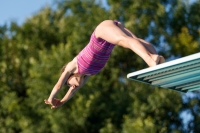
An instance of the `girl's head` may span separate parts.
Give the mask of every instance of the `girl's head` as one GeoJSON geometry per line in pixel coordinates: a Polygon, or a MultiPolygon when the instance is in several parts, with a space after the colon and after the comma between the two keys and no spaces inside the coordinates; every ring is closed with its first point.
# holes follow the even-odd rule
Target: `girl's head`
{"type": "MultiPolygon", "coordinates": [[[[75,87],[79,86],[83,83],[82,76],[83,75],[77,74],[71,74],[67,80],[65,84],[66,85],[70,87],[75,87]]],[[[66,65],[64,66],[63,67],[61,72],[63,73],[65,71],[66,65]]]]}

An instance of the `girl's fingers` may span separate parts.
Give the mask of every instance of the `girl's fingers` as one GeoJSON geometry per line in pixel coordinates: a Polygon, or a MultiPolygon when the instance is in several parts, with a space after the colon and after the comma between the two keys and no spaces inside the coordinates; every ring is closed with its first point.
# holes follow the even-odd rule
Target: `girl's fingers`
{"type": "Polygon", "coordinates": [[[48,100],[45,99],[44,101],[46,104],[50,104],[48,100]]]}
{"type": "Polygon", "coordinates": [[[59,99],[54,98],[53,104],[52,104],[47,100],[46,99],[44,100],[46,104],[50,104],[51,105],[51,109],[54,109],[59,107],[63,104],[61,104],[59,99]]]}
{"type": "Polygon", "coordinates": [[[51,106],[51,109],[55,109],[57,107],[55,106],[51,106]]]}
{"type": "Polygon", "coordinates": [[[56,101],[55,105],[53,105],[52,104],[51,109],[55,109],[57,106],[58,101],[56,101]]]}
{"type": "Polygon", "coordinates": [[[58,101],[56,104],[56,105],[51,106],[51,109],[53,109],[57,108],[61,106],[60,102],[58,101]]]}

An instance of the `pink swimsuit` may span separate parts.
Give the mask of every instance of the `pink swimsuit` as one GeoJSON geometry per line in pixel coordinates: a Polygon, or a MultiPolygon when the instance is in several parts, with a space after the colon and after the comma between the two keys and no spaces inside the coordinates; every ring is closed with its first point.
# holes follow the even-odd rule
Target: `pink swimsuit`
{"type": "MultiPolygon", "coordinates": [[[[108,60],[115,45],[108,42],[100,38],[96,38],[94,32],[93,33],[91,36],[90,41],[86,47],[79,53],[77,57],[78,67],[78,73],[81,74],[88,74],[93,75],[98,73],[105,65],[108,60]]],[[[114,21],[116,25],[118,25],[117,21],[114,21]]]]}

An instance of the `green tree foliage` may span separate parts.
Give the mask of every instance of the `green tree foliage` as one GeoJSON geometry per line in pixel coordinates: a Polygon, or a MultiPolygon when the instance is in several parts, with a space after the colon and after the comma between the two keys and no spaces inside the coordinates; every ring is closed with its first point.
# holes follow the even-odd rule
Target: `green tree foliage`
{"type": "MultiPolygon", "coordinates": [[[[159,53],[168,58],[185,56],[199,51],[200,19],[199,13],[200,0],[189,4],[184,1],[162,0],[141,1],[123,0],[119,1],[113,0],[108,0],[108,7],[106,8],[101,4],[101,0],[97,1],[93,0],[76,0],[70,1],[58,0],[56,2],[57,8],[46,7],[28,19],[20,26],[12,21],[10,26],[5,25],[0,27],[0,101],[0,132],[5,133],[73,133],[81,132],[88,133],[128,133],[155,132],[159,133],[174,132],[178,133],[183,132],[199,132],[199,97],[197,92],[191,97],[172,91],[153,87],[132,81],[126,79],[127,73],[147,67],[145,63],[131,51],[117,46],[114,49],[109,61],[103,71],[89,79],[88,83],[76,93],[74,97],[61,108],[53,110],[48,106],[44,104],[44,99],[48,98],[51,90],[59,78],[62,66],[72,59],[88,42],[91,34],[99,23],[106,19],[114,19],[119,20],[135,34],[139,37],[144,38],[152,43],[158,49],[159,53]],[[187,110],[193,116],[187,125],[183,125],[182,119],[179,114],[187,110]]],[[[62,98],[67,91],[68,87],[63,87],[63,89],[57,98],[62,98]]]]}
{"type": "Polygon", "coordinates": [[[196,1],[198,2],[191,4],[193,5],[188,5],[188,3],[179,3],[176,8],[173,9],[175,10],[173,14],[174,18],[171,22],[171,29],[174,29],[172,33],[171,31],[171,38],[169,42],[173,43],[171,45],[172,47],[171,52],[175,55],[181,56],[185,56],[199,51],[200,41],[199,43],[200,33],[199,29],[200,25],[200,19],[198,14],[200,13],[199,9],[200,5],[200,1],[196,1]],[[182,48],[177,48],[180,47],[182,48]]]}

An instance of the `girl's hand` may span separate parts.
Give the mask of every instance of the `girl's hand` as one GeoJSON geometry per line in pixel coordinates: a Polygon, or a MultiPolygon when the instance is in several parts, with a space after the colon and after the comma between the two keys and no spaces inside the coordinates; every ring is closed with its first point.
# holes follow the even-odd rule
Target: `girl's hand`
{"type": "Polygon", "coordinates": [[[53,103],[49,101],[45,99],[44,101],[46,105],[47,104],[51,105],[53,103]]]}
{"type": "Polygon", "coordinates": [[[52,105],[51,108],[52,109],[57,108],[63,105],[64,103],[57,99],[58,101],[57,100],[56,104],[52,105]]]}
{"type": "Polygon", "coordinates": [[[44,101],[46,105],[47,104],[51,105],[51,109],[57,108],[63,105],[62,101],[61,103],[59,99],[54,98],[51,103],[50,101],[49,101],[45,99],[44,101]]]}

